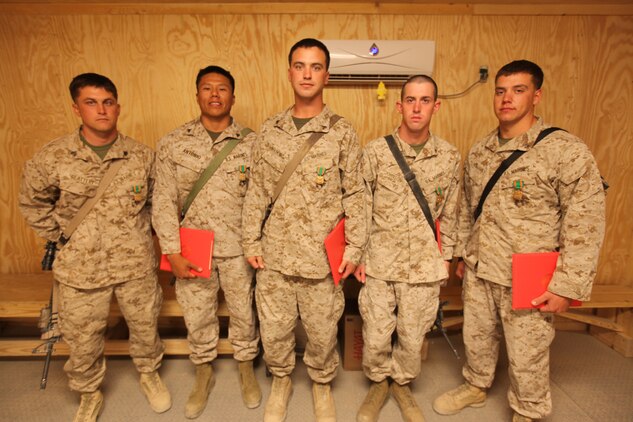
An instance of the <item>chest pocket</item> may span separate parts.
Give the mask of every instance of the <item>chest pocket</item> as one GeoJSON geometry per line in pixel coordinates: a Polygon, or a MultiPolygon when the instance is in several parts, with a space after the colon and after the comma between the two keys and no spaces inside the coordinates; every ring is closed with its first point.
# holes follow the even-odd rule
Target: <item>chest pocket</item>
{"type": "Polygon", "coordinates": [[[404,178],[404,175],[395,161],[394,163],[379,169],[378,173],[376,177],[374,192],[373,196],[376,209],[385,210],[394,210],[403,207],[406,203],[408,196],[409,187],[404,178]]]}
{"type": "MultiPolygon", "coordinates": [[[[241,197],[245,196],[248,185],[248,181],[250,180],[250,166],[246,164],[245,160],[235,159],[225,163],[221,166],[226,169],[223,173],[224,180],[229,192],[241,197]]],[[[221,172],[221,169],[217,170],[221,172]]]]}
{"type": "Polygon", "coordinates": [[[176,156],[173,160],[176,166],[176,179],[177,179],[181,189],[189,189],[198,179],[204,169],[202,160],[182,153],[176,156]]]}
{"type": "Polygon", "coordinates": [[[387,166],[380,170],[376,178],[376,189],[383,189],[389,192],[401,195],[408,189],[408,185],[404,178],[404,176],[396,162],[387,166]]]}
{"type": "Polygon", "coordinates": [[[435,167],[435,166],[422,173],[422,172],[416,170],[417,177],[424,195],[428,203],[430,208],[435,210],[438,215],[440,214],[445,202],[445,199],[448,194],[447,190],[450,186],[452,174],[447,168],[435,167]]]}
{"type": "Polygon", "coordinates": [[[543,189],[543,183],[538,177],[534,168],[529,165],[521,165],[508,169],[498,182],[500,207],[517,216],[530,216],[541,204],[544,196],[543,189]]]}
{"type": "Polygon", "coordinates": [[[92,178],[80,181],[69,177],[62,177],[60,180],[60,202],[65,205],[63,206],[70,214],[74,214],[83,204],[87,200],[95,195],[98,185],[98,180],[92,178]]]}

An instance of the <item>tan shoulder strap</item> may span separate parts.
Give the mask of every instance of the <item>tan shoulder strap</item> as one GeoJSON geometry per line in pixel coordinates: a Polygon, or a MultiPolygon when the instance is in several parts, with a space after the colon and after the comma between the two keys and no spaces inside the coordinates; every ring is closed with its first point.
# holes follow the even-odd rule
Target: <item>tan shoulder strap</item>
{"type": "MultiPolygon", "coordinates": [[[[275,202],[294,171],[310,149],[326,132],[313,132],[311,135],[291,159],[286,166],[280,178],[275,187],[272,199],[272,203],[275,202]]],[[[342,117],[338,115],[332,115],[330,119],[330,130],[342,117]]]]}
{"type": "Polygon", "coordinates": [[[65,244],[70,238],[72,234],[89,212],[104,194],[108,186],[113,180],[117,173],[124,163],[125,159],[120,159],[113,162],[102,178],[99,184],[95,195],[87,200],[78,211],[71,221],[69,222],[60,239],[60,243],[65,244]]]}

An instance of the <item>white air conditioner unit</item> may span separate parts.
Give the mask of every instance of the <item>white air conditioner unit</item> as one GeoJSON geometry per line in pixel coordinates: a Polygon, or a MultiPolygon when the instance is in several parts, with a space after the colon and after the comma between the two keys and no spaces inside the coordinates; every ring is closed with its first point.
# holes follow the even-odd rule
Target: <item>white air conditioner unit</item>
{"type": "Polygon", "coordinates": [[[403,83],[410,75],[421,74],[432,75],[435,55],[435,42],[428,40],[322,40],[330,52],[331,61],[329,70],[330,74],[329,83],[338,84],[377,83],[381,81],[385,83],[403,83]]]}

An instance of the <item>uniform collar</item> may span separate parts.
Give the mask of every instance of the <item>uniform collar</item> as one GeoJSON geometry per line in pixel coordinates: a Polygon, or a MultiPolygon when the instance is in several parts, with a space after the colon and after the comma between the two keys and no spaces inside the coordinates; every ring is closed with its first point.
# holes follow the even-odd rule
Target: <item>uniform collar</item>
{"type": "Polygon", "coordinates": [[[398,133],[398,128],[396,128],[391,135],[397,140],[400,149],[404,156],[411,157],[415,159],[425,159],[437,155],[437,144],[435,135],[429,131],[429,137],[420,153],[416,154],[415,150],[407,143],[401,139],[398,133]]]}
{"type": "Polygon", "coordinates": [[[536,115],[537,119],[536,122],[532,125],[528,131],[513,138],[502,146],[499,146],[499,128],[496,129],[489,134],[486,143],[486,148],[494,152],[513,151],[517,150],[526,151],[532,147],[536,139],[543,128],[544,124],[542,118],[536,115]]]}
{"type": "Polygon", "coordinates": [[[326,104],[324,107],[320,114],[319,114],[313,118],[300,129],[298,131],[297,129],[292,116],[292,112],[293,106],[284,111],[275,121],[275,127],[276,127],[293,136],[300,135],[304,133],[322,132],[327,133],[331,129],[330,124],[330,119],[333,114],[326,104]]]}
{"type": "Polygon", "coordinates": [[[202,123],[200,117],[190,122],[185,129],[185,135],[203,139],[208,139],[212,141],[214,145],[229,139],[240,139],[242,136],[241,131],[243,127],[237,123],[231,117],[231,124],[223,130],[219,137],[214,142],[211,138],[202,123]]]}
{"type": "MultiPolygon", "coordinates": [[[[95,153],[90,148],[90,147],[84,144],[80,137],[81,126],[74,132],[73,143],[70,153],[74,156],[85,161],[101,161],[95,153]]],[[[130,146],[125,135],[118,132],[115,140],[104,159],[103,162],[114,159],[128,158],[130,146]]]]}

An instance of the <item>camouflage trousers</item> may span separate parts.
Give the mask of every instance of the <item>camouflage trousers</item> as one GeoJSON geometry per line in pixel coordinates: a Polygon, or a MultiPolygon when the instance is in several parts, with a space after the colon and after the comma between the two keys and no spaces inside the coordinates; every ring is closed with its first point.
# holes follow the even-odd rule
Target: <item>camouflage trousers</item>
{"type": "Polygon", "coordinates": [[[359,294],[359,307],[363,322],[363,369],[366,376],[374,382],[380,382],[389,376],[400,385],[408,384],[419,375],[421,368],[421,351],[424,338],[435,320],[439,303],[439,282],[414,284],[385,281],[368,276],[366,282],[359,294]],[[392,335],[395,329],[398,339],[392,345],[392,335]]]}
{"type": "Polygon", "coordinates": [[[59,279],[59,308],[60,328],[64,341],[69,345],[70,355],[64,367],[69,379],[69,385],[72,390],[82,393],[96,391],[100,386],[105,374],[106,366],[104,354],[105,333],[113,294],[116,296],[119,307],[129,328],[129,351],[138,372],[152,372],[159,368],[163,356],[164,346],[159,337],[157,330],[157,320],[162,302],[162,291],[158,283],[156,274],[152,273],[143,278],[95,289],[78,289],[64,284],[59,279]]]}
{"type": "Polygon", "coordinates": [[[264,359],[271,373],[276,376],[285,376],[291,374],[295,366],[295,339],[294,330],[299,317],[307,335],[307,341],[304,358],[310,378],[315,382],[328,383],[335,377],[339,362],[339,356],[337,348],[337,325],[344,308],[342,285],[336,286],[330,274],[325,279],[311,279],[284,275],[271,269],[262,269],[257,272],[256,300],[264,353],[264,359]]]}
{"type": "Polygon", "coordinates": [[[549,348],[555,334],[552,322],[552,315],[534,310],[512,311],[511,288],[477,278],[473,272],[467,268],[464,279],[463,291],[464,315],[463,336],[467,360],[462,372],[468,382],[480,388],[489,388],[492,384],[499,352],[499,345],[503,333],[508,354],[510,386],[508,393],[509,404],[515,411],[532,418],[541,418],[550,414],[552,409],[549,378],[549,348]]]}
{"type": "Polygon", "coordinates": [[[253,306],[254,289],[253,284],[253,270],[243,256],[225,258],[213,257],[211,277],[207,279],[196,278],[192,279],[177,279],[176,288],[176,297],[182,309],[184,318],[188,331],[188,342],[191,350],[190,359],[196,365],[212,361],[217,357],[217,347],[219,339],[218,300],[218,291],[222,288],[229,313],[229,339],[234,351],[234,358],[239,361],[246,361],[253,360],[258,354],[259,335],[257,331],[255,310],[253,306]]]}

